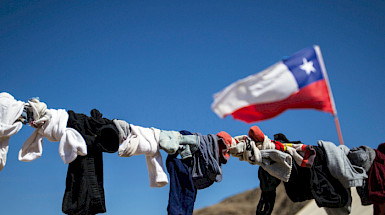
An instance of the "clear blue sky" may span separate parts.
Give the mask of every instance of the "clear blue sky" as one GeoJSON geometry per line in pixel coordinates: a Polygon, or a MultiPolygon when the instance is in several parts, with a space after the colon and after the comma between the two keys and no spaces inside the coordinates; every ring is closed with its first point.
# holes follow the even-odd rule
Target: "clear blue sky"
{"type": "MultiPolygon", "coordinates": [[[[209,108],[213,100],[212,95],[237,80],[258,72],[287,56],[303,48],[317,44],[321,48],[335,99],[345,143],[349,148],[365,145],[375,148],[385,140],[385,98],[385,2],[377,0],[369,1],[143,1],[0,1],[0,90],[8,92],[23,102],[36,95],[51,108],[71,110],[89,115],[90,109],[97,108],[109,119],[119,118],[144,127],[155,127],[166,130],[187,130],[204,134],[215,134],[222,130],[233,136],[247,134],[251,125],[229,118],[221,119],[209,108]]],[[[58,152],[58,143],[45,140],[42,157],[30,163],[18,161],[18,151],[34,129],[25,125],[20,132],[11,137],[7,163],[0,173],[0,214],[22,215],[27,214],[51,215],[60,214],[67,167],[60,158],[58,152]]],[[[169,186],[161,188],[150,188],[144,156],[121,158],[116,154],[104,154],[104,173],[107,211],[109,215],[132,214],[156,215],[166,214],[169,186]]],[[[285,133],[290,140],[301,140],[308,145],[316,145],[317,140],[328,140],[338,144],[338,137],[332,115],[314,110],[289,110],[273,119],[256,124],[269,136],[279,132],[285,133]]],[[[218,202],[227,197],[259,186],[257,167],[232,157],[227,165],[223,166],[223,181],[198,192],[195,208],[201,208],[218,202]]],[[[162,152],[164,162],[166,154],[162,152]]]]}

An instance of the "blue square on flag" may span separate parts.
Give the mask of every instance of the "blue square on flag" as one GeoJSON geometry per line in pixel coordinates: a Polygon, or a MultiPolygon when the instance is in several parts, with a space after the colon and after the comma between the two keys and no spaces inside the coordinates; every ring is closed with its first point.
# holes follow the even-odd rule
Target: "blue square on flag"
{"type": "Polygon", "coordinates": [[[323,79],[323,77],[318,59],[316,54],[314,48],[307,48],[297,52],[291,56],[287,59],[283,60],[283,62],[289,69],[293,74],[298,84],[299,89],[300,89],[319,80],[323,79]]]}

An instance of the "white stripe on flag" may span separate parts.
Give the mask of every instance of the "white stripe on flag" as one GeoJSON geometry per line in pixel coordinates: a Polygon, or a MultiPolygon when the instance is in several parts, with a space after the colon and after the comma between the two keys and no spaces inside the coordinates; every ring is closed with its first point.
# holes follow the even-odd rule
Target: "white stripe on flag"
{"type": "Polygon", "coordinates": [[[214,101],[211,107],[216,114],[222,118],[241,108],[249,105],[273,102],[282,100],[288,97],[298,91],[298,85],[294,77],[285,64],[284,65],[281,61],[258,73],[237,81],[227,87],[214,95],[214,101]]]}

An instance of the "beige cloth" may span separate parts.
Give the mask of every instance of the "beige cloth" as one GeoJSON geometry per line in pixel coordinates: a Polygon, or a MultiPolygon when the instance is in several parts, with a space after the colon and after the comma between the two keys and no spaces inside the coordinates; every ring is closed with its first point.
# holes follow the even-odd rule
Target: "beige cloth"
{"type": "Polygon", "coordinates": [[[120,146],[118,151],[118,155],[122,157],[127,157],[139,155],[144,154],[146,158],[146,162],[148,170],[150,183],[150,187],[162,187],[168,184],[168,179],[163,164],[162,157],[159,151],[159,140],[160,130],[155,128],[146,128],[129,124],[121,120],[114,120],[115,125],[117,125],[119,131],[125,133],[122,137],[122,142],[120,146]],[[129,129],[127,129],[127,125],[129,125],[129,129]]]}

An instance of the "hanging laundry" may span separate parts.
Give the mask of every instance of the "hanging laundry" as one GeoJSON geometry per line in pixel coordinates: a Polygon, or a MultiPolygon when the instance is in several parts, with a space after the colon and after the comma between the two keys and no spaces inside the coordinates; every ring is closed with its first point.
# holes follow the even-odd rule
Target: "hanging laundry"
{"type": "Polygon", "coordinates": [[[350,214],[351,210],[351,206],[352,200],[351,194],[350,187],[361,186],[363,185],[363,180],[367,178],[365,170],[361,167],[352,165],[347,157],[349,150],[347,146],[343,145],[337,146],[333,143],[326,141],[321,140],[317,142],[320,147],[323,148],[326,156],[327,164],[328,169],[332,176],[338,180],[345,187],[347,194],[347,203],[342,207],[333,208],[327,207],[324,208],[328,214],[335,214],[337,215],[350,214]]]}
{"type": "Polygon", "coordinates": [[[217,133],[218,141],[219,155],[220,163],[225,164],[227,163],[230,157],[230,155],[229,150],[232,143],[233,139],[227,132],[223,131],[217,133]]]}
{"type": "Polygon", "coordinates": [[[199,143],[200,145],[199,139],[197,135],[183,135],[179,132],[175,131],[171,131],[161,130],[160,133],[159,142],[160,148],[167,152],[167,153],[173,155],[171,154],[179,153],[182,159],[192,157],[192,154],[199,149],[199,143]]]}
{"type": "Polygon", "coordinates": [[[27,108],[26,110],[25,105],[21,114],[15,121],[15,122],[19,121],[24,125],[25,125],[29,122],[27,122],[28,118],[27,108]]]}
{"type": "Polygon", "coordinates": [[[351,190],[352,189],[348,188],[346,190],[348,194],[348,200],[345,206],[344,207],[336,208],[325,207],[323,208],[326,212],[329,215],[347,215],[351,213],[351,208],[352,203],[351,190]]]}
{"type": "MultiPolygon", "coordinates": [[[[292,158],[289,154],[273,149],[260,150],[256,145],[248,136],[244,135],[234,137],[235,143],[230,148],[230,155],[237,157],[242,161],[247,161],[253,165],[259,165],[267,171],[273,176],[283,181],[288,181],[289,179],[292,166],[292,158]]],[[[265,138],[264,143],[271,143],[270,139],[266,135],[265,138]]]]}
{"type": "Polygon", "coordinates": [[[311,192],[311,169],[309,168],[305,168],[300,166],[296,163],[294,162],[293,164],[291,173],[290,178],[288,182],[284,182],[285,189],[288,196],[293,202],[301,202],[312,199],[314,198],[311,192]]]}
{"type": "Polygon", "coordinates": [[[376,156],[376,154],[375,150],[367,146],[358,146],[360,147],[355,147],[350,149],[347,156],[352,165],[359,166],[364,168],[365,172],[369,172],[370,169],[376,156]]]}
{"type": "Polygon", "coordinates": [[[123,120],[114,120],[115,125],[119,128],[120,132],[124,130],[123,139],[119,147],[118,154],[121,157],[127,157],[139,155],[144,154],[146,158],[146,162],[148,170],[150,183],[150,187],[163,187],[168,183],[168,179],[163,164],[162,157],[159,151],[159,142],[160,130],[155,128],[146,128],[129,124],[123,120]]]}
{"type": "MultiPolygon", "coordinates": [[[[312,199],[316,199],[316,204],[320,207],[324,207],[328,214],[350,214],[349,206],[351,205],[350,190],[343,187],[343,185],[335,178],[331,175],[326,161],[327,157],[323,147],[315,146],[313,148],[316,153],[314,157],[314,162],[311,168],[302,167],[295,162],[293,163],[290,178],[288,182],[284,182],[285,189],[288,196],[293,202],[299,202],[312,199]]],[[[257,214],[270,214],[272,209],[268,208],[274,205],[275,200],[274,196],[275,190],[279,183],[277,178],[274,177],[265,170],[260,167],[258,174],[261,184],[261,189],[263,192],[257,208],[257,214]],[[265,194],[264,191],[268,191],[265,194]]],[[[282,133],[274,135],[275,141],[290,142],[282,133]]],[[[301,141],[295,141],[297,145],[301,141]]]]}
{"type": "Polygon", "coordinates": [[[316,151],[316,156],[314,160],[314,163],[310,171],[311,175],[311,191],[316,203],[318,207],[323,207],[338,208],[343,207],[347,204],[348,200],[348,193],[346,189],[339,180],[333,177],[330,172],[328,166],[326,154],[323,147],[318,146],[314,146],[314,150],[316,151]]]}
{"type": "Polygon", "coordinates": [[[3,91],[0,95],[0,171],[3,169],[6,163],[7,155],[9,147],[9,143],[10,137],[18,132],[23,126],[21,122],[16,120],[21,116],[24,108],[24,102],[15,100],[13,96],[3,91]]]}
{"type": "MultiPolygon", "coordinates": [[[[270,140],[260,129],[258,126],[252,126],[249,131],[248,136],[254,141],[258,148],[263,150],[268,149],[276,149],[287,153],[291,155],[295,162],[299,165],[305,167],[311,167],[314,159],[315,152],[312,146],[308,146],[301,143],[295,142],[297,143],[291,143],[286,141],[282,142],[270,140]]],[[[280,134],[275,134],[278,135],[280,134]]]]}
{"type": "Polygon", "coordinates": [[[66,180],[66,186],[63,199],[62,210],[65,214],[74,215],[91,215],[106,212],[105,199],[103,181],[103,152],[113,153],[117,151],[119,146],[119,132],[113,121],[102,117],[102,115],[98,110],[94,109],[91,112],[91,117],[78,113],[72,111],[68,111],[69,117],[67,126],[76,130],[82,135],[86,142],[88,155],[84,156],[79,156],[72,162],[68,166],[68,170],[66,180]]]}
{"type": "Polygon", "coordinates": [[[370,169],[368,174],[369,174],[368,184],[369,198],[370,200],[373,204],[374,214],[385,214],[385,143],[381,143],[375,151],[376,152],[376,156],[370,169]]]}
{"type": "Polygon", "coordinates": [[[127,122],[123,120],[113,119],[113,121],[119,132],[119,143],[122,144],[127,138],[131,133],[131,129],[129,124],[127,122]]]}
{"type": "MultiPolygon", "coordinates": [[[[198,133],[194,133],[194,135],[199,135],[200,141],[199,150],[194,153],[192,157],[191,163],[189,166],[192,178],[194,184],[197,189],[202,189],[206,188],[210,186],[215,182],[220,182],[222,179],[222,170],[220,161],[219,161],[218,138],[217,136],[212,134],[204,135],[198,133]]],[[[185,132],[181,134],[186,134],[185,132]]]]}
{"type": "Polygon", "coordinates": [[[54,109],[44,110],[45,116],[40,115],[35,117],[43,117],[41,118],[34,118],[36,123],[35,122],[36,129],[32,134],[24,143],[22,147],[19,152],[19,160],[29,162],[41,157],[43,150],[43,140],[45,136],[50,142],[59,142],[59,154],[64,163],[66,164],[70,163],[76,159],[78,155],[83,156],[87,155],[87,148],[86,143],[84,139],[80,133],[76,130],[72,128],[67,128],[67,124],[69,116],[67,112],[63,109],[56,110],[54,109]]]}
{"type": "MultiPolygon", "coordinates": [[[[351,163],[354,165],[363,167],[368,175],[370,169],[376,156],[376,154],[375,150],[367,146],[362,146],[358,147],[355,147],[349,150],[348,157],[351,163]]],[[[368,183],[368,179],[364,179],[366,180],[363,180],[363,185],[361,186],[356,187],[357,192],[359,195],[361,200],[361,204],[364,205],[371,205],[372,203],[369,198],[368,183]]]]}
{"type": "Polygon", "coordinates": [[[315,156],[315,151],[311,145],[300,144],[290,143],[281,143],[284,147],[284,151],[290,154],[299,166],[311,168],[313,164],[315,156]]]}
{"type": "Polygon", "coordinates": [[[357,166],[351,164],[347,156],[349,150],[345,145],[341,145],[337,147],[334,143],[329,142],[320,140],[318,141],[318,145],[323,148],[326,154],[327,166],[332,176],[340,181],[342,185],[346,188],[354,187],[358,186],[362,186],[364,179],[368,178],[368,177],[364,168],[357,166]]]}
{"type": "Polygon", "coordinates": [[[188,164],[187,159],[182,160],[177,158],[178,154],[168,155],[166,162],[167,169],[170,176],[170,185],[169,198],[167,210],[169,215],[192,215],[193,213],[195,201],[197,193],[197,189],[195,188],[194,183],[191,176],[188,164]]]}
{"type": "MultiPolygon", "coordinates": [[[[220,182],[222,179],[222,173],[220,157],[220,152],[219,150],[221,144],[218,144],[219,137],[211,134],[207,135],[202,135],[198,133],[193,134],[183,129],[179,134],[186,136],[194,136],[199,138],[199,149],[194,152],[191,157],[179,159],[177,158],[178,154],[176,153],[167,157],[166,163],[168,171],[170,175],[170,184],[169,203],[167,209],[169,215],[193,215],[194,204],[198,189],[204,189],[210,186],[215,182],[220,182]]],[[[226,148],[223,145],[221,147],[226,148]]]]}
{"type": "Polygon", "coordinates": [[[28,112],[32,112],[33,116],[29,116],[28,121],[32,121],[30,122],[31,126],[32,126],[36,128],[41,127],[47,120],[48,122],[51,117],[51,116],[49,112],[47,112],[47,106],[44,102],[40,102],[40,100],[36,98],[33,98],[27,101],[26,107],[28,110],[28,112]]]}
{"type": "Polygon", "coordinates": [[[350,214],[351,210],[351,206],[352,200],[351,194],[350,187],[361,186],[363,185],[363,180],[367,178],[367,175],[365,171],[362,167],[352,165],[349,160],[347,156],[349,149],[344,145],[337,146],[333,143],[321,140],[316,143],[324,150],[326,156],[327,166],[329,171],[331,175],[335,178],[345,187],[347,194],[347,203],[343,207],[329,208],[324,209],[330,214],[350,214]]]}
{"type": "Polygon", "coordinates": [[[267,171],[260,167],[259,166],[258,173],[258,177],[260,181],[260,187],[262,191],[261,195],[260,200],[257,206],[256,215],[270,215],[272,212],[274,208],[276,195],[276,187],[280,184],[281,180],[271,176],[267,171]]]}
{"type": "MultiPolygon", "coordinates": [[[[308,200],[313,199],[311,191],[311,177],[310,168],[305,168],[301,166],[296,162],[293,162],[290,178],[288,182],[284,182],[285,189],[288,196],[293,202],[300,202],[308,200]]],[[[301,144],[301,141],[289,141],[284,134],[280,133],[274,135],[274,141],[279,142],[289,142],[299,144],[301,144]]],[[[315,156],[315,151],[312,146],[309,145],[314,152],[314,155],[308,156],[314,161],[315,156]]]]}
{"type": "MultiPolygon", "coordinates": [[[[284,182],[285,189],[288,196],[293,202],[301,202],[306,200],[313,199],[312,194],[310,190],[311,189],[310,168],[305,168],[301,167],[295,162],[293,162],[290,177],[288,182],[284,182]]],[[[260,180],[260,187],[262,191],[261,197],[258,204],[256,214],[259,215],[267,215],[271,214],[275,203],[276,188],[280,183],[281,180],[271,175],[263,168],[259,168],[258,172],[258,176],[260,180]]],[[[300,141],[289,141],[282,133],[274,135],[274,141],[293,142],[300,143],[300,141]]]]}
{"type": "MultiPolygon", "coordinates": [[[[21,121],[24,125],[29,124],[27,123],[33,124],[34,119],[34,115],[33,113],[34,109],[32,108],[31,103],[37,101],[39,102],[40,100],[37,98],[33,98],[29,100],[27,101],[29,102],[25,103],[23,111],[21,115],[18,119],[18,121],[21,121]]],[[[45,103],[42,103],[43,106],[41,106],[45,111],[47,107],[46,107],[45,103]]]]}

